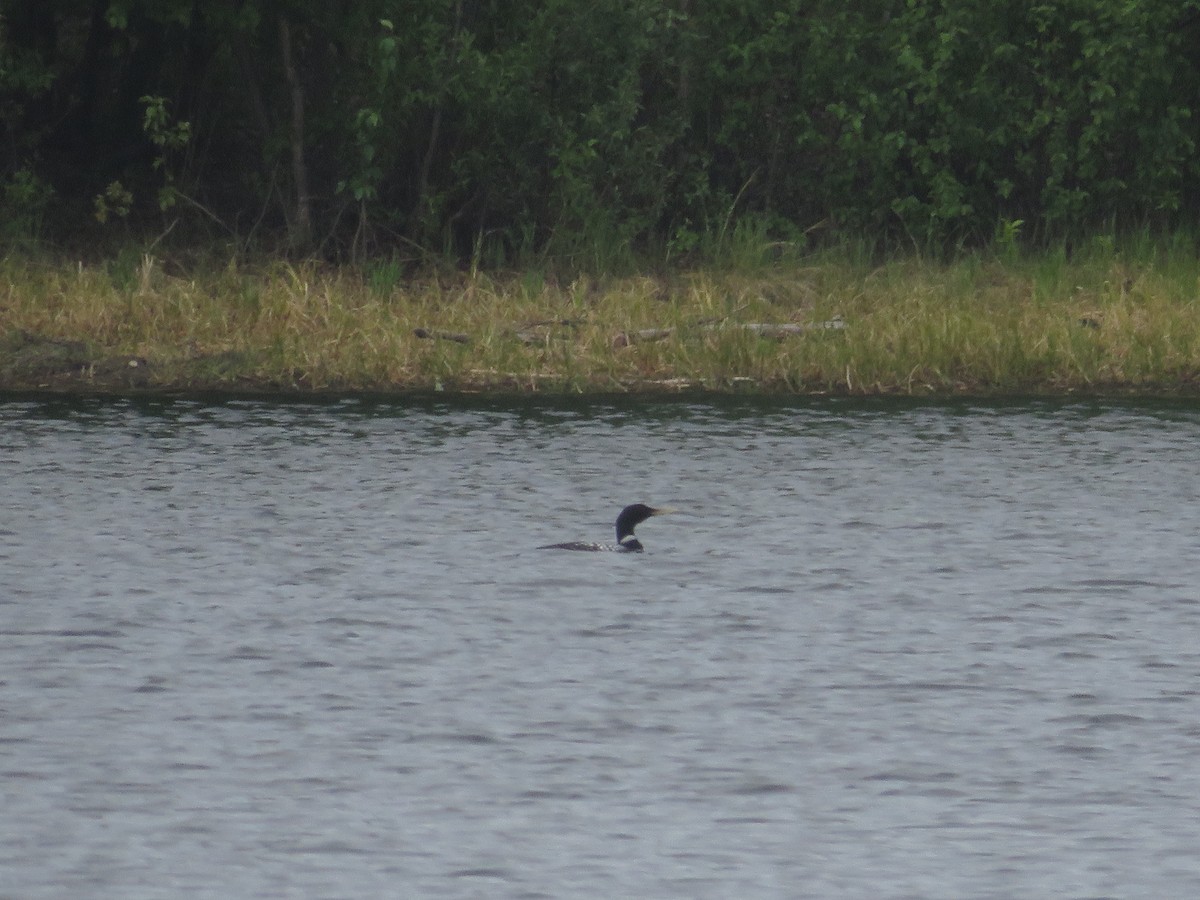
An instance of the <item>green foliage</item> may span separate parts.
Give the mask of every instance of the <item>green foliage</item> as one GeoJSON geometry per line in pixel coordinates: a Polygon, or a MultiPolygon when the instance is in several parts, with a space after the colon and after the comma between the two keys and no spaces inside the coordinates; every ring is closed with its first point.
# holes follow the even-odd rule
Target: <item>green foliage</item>
{"type": "Polygon", "coordinates": [[[46,208],[53,199],[54,189],[29,168],[22,168],[10,175],[0,189],[0,236],[13,241],[35,241],[40,237],[46,208]]]}
{"type": "Polygon", "coordinates": [[[402,283],[405,270],[401,262],[394,258],[373,260],[364,267],[364,273],[367,284],[373,293],[386,298],[402,283]]]}
{"type": "Polygon", "coordinates": [[[102,225],[107,223],[110,217],[125,219],[129,214],[133,204],[133,194],[118,181],[112,181],[103,192],[97,194],[93,199],[94,217],[102,225]]]}
{"type": "Polygon", "coordinates": [[[152,163],[152,169],[161,173],[164,182],[158,191],[158,207],[164,212],[175,205],[179,197],[173,170],[170,164],[172,157],[187,147],[191,137],[191,127],[188,121],[172,122],[165,97],[144,96],[139,100],[145,107],[142,126],[144,133],[158,150],[158,154],[152,163]]]}
{"type": "Polygon", "coordinates": [[[625,268],[641,253],[677,261],[723,253],[753,259],[755,246],[800,246],[818,232],[933,250],[996,240],[1003,246],[1074,239],[1090,230],[1195,226],[1200,176],[1200,0],[1077,0],[1002,5],[985,0],[881,0],[871,5],[832,0],[510,0],[363,0],[337,5],[308,0],[112,0],[97,18],[87,3],[36,4],[0,0],[0,167],[6,207],[36,210],[17,230],[78,222],[77,208],[92,197],[105,218],[128,208],[131,226],[149,213],[107,194],[115,182],[138,198],[157,191],[159,208],[168,209],[187,190],[186,211],[219,220],[247,239],[285,232],[300,206],[311,207],[313,233],[327,253],[391,257],[399,245],[431,248],[484,265],[518,261],[603,269],[625,268]]]}

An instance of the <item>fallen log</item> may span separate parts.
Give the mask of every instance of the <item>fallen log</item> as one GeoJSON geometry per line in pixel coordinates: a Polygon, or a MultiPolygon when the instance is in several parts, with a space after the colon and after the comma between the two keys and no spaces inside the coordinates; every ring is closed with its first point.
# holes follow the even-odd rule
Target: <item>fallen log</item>
{"type": "MultiPolygon", "coordinates": [[[[780,339],[813,331],[840,330],[846,327],[844,320],[836,316],[834,319],[811,323],[738,323],[720,322],[708,323],[698,326],[701,330],[709,331],[730,329],[746,331],[765,337],[780,339]]],[[[671,336],[678,329],[672,328],[653,328],[618,333],[612,340],[613,347],[625,347],[634,343],[663,340],[671,336]]]]}
{"type": "Polygon", "coordinates": [[[415,336],[422,339],[437,340],[446,340],[464,344],[470,343],[470,336],[464,333],[452,332],[432,330],[421,327],[416,327],[413,332],[415,336]]]}

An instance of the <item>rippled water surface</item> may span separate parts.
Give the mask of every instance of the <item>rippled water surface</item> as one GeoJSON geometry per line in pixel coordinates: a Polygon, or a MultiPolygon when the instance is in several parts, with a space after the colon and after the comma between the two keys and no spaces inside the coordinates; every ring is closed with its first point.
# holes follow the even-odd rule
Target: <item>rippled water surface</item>
{"type": "Polygon", "coordinates": [[[1200,897],[1200,406],[662,403],[562,406],[549,404],[80,402],[0,401],[0,897],[101,897],[1200,897]],[[576,538],[610,540],[617,509],[638,499],[679,510],[640,526],[644,555],[537,552],[537,545],[576,538]]]}

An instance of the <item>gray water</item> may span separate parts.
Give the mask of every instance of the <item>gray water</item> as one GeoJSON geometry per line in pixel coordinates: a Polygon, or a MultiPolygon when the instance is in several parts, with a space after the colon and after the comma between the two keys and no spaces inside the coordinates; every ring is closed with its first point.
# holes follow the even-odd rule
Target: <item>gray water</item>
{"type": "Polygon", "coordinates": [[[9,401],[0,403],[0,897],[681,897],[1200,897],[1200,503],[1200,406],[649,403],[575,405],[348,401],[331,405],[9,401]],[[639,526],[645,554],[539,553],[537,545],[566,539],[610,539],[617,509],[637,499],[679,511],[639,526]]]}

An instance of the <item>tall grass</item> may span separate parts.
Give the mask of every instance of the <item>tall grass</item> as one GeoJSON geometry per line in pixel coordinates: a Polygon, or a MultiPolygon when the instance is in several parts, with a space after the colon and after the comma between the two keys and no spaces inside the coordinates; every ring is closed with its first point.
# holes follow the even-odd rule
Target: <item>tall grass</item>
{"type": "Polygon", "coordinates": [[[342,390],[435,389],[545,391],[708,390],[928,394],[1100,391],[1200,391],[1200,266],[1193,242],[1183,237],[1092,244],[1037,253],[977,253],[943,263],[906,255],[879,262],[854,245],[800,257],[738,236],[722,266],[627,277],[562,276],[540,269],[505,274],[431,269],[415,276],[387,261],[357,269],[277,262],[180,271],[151,255],[104,265],[7,259],[0,262],[0,335],[20,331],[58,340],[85,341],[98,353],[130,353],[149,361],[153,384],[174,387],[244,386],[342,390]],[[766,337],[741,326],[760,323],[815,326],[802,333],[766,337]]]}

